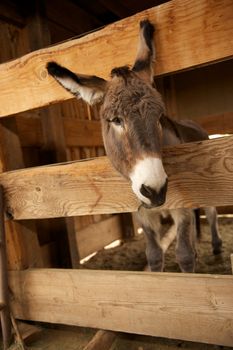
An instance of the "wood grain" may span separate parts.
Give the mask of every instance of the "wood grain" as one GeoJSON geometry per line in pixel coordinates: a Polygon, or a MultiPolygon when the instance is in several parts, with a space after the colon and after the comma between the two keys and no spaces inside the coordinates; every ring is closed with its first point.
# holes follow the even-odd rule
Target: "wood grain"
{"type": "Polygon", "coordinates": [[[0,116],[2,117],[23,111],[28,110],[71,98],[72,96],[58,85],[52,78],[48,77],[45,67],[47,61],[55,60],[73,70],[81,73],[98,75],[108,79],[112,67],[133,63],[136,52],[138,37],[138,25],[140,20],[147,18],[155,24],[157,29],[156,34],[157,59],[156,70],[157,75],[166,74],[226,59],[230,59],[233,55],[233,47],[232,43],[233,33],[233,24],[232,17],[233,5],[232,0],[215,1],[203,0],[192,1],[186,0],[175,0],[142,12],[108,26],[94,33],[89,34],[81,38],[72,40],[55,46],[33,52],[17,60],[0,65],[1,94],[0,99],[0,116]]]}
{"type": "Polygon", "coordinates": [[[89,255],[104,248],[107,245],[118,239],[122,238],[122,228],[120,218],[118,214],[105,220],[95,223],[89,225],[85,228],[80,230],[76,230],[76,240],[78,247],[80,259],[84,258],[89,255]]]}
{"type": "MultiPolygon", "coordinates": [[[[39,243],[35,226],[34,226],[33,222],[21,222],[19,223],[6,221],[6,237],[7,247],[8,269],[13,270],[23,269],[27,267],[41,267],[42,263],[39,243]]],[[[17,132],[17,127],[14,118],[1,119],[0,128],[0,171],[3,172],[15,169],[19,169],[24,167],[23,156],[17,132]]]]}
{"type": "MultiPolygon", "coordinates": [[[[111,213],[137,211],[139,203],[131,190],[130,184],[113,169],[108,159],[104,157],[86,161],[73,162],[13,171],[0,174],[0,182],[4,187],[6,202],[6,210],[15,219],[43,218],[82,215],[105,214],[111,213]]],[[[164,166],[169,178],[167,198],[166,203],[160,208],[165,209],[205,207],[215,205],[221,206],[232,205],[233,181],[233,136],[219,139],[181,145],[164,150],[164,166]]]]}
{"type": "Polygon", "coordinates": [[[233,342],[233,276],[163,273],[75,270],[38,269],[10,273],[10,287],[13,292],[12,306],[15,317],[21,319],[81,326],[157,336],[215,344],[232,346],[233,342]]]}

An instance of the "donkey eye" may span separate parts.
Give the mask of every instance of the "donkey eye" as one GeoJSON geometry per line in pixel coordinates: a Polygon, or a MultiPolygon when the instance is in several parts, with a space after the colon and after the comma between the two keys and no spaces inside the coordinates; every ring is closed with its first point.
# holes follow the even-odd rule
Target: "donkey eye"
{"type": "Polygon", "coordinates": [[[123,120],[121,118],[117,117],[116,117],[112,119],[111,122],[118,126],[123,124],[123,120]]]}

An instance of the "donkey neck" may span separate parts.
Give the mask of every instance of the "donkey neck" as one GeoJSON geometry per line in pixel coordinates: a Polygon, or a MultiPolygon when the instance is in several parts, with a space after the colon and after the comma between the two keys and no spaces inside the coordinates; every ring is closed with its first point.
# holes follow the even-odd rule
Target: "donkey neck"
{"type": "Polygon", "coordinates": [[[187,142],[194,142],[204,140],[208,140],[208,135],[202,127],[191,120],[178,120],[180,121],[173,120],[168,117],[164,115],[160,119],[163,131],[163,146],[171,146],[187,142]]]}

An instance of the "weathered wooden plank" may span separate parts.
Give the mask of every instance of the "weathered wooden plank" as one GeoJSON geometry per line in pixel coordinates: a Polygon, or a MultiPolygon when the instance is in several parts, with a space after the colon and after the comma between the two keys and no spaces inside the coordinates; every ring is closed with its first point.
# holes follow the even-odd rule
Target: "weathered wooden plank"
{"type": "Polygon", "coordinates": [[[209,343],[232,346],[233,342],[233,276],[163,273],[129,272],[106,271],[39,269],[10,273],[10,287],[14,295],[12,306],[15,317],[22,319],[91,327],[109,330],[120,331],[209,343]]]}
{"type": "Polygon", "coordinates": [[[80,259],[84,258],[89,255],[103,248],[115,240],[122,238],[122,228],[120,219],[119,215],[117,215],[101,221],[100,222],[89,225],[85,228],[80,230],[76,230],[76,240],[78,247],[80,259]]]}
{"type": "MultiPolygon", "coordinates": [[[[130,184],[113,169],[108,159],[104,157],[86,161],[72,162],[49,166],[39,167],[8,172],[0,174],[0,184],[4,185],[7,212],[15,219],[43,218],[82,215],[102,214],[132,211],[138,210],[139,203],[130,188],[130,184]]],[[[164,165],[169,179],[167,201],[161,208],[168,208],[172,209],[184,207],[189,208],[217,205],[219,206],[232,205],[233,181],[233,136],[219,139],[181,145],[164,150],[164,165]]]]}
{"type": "Polygon", "coordinates": [[[157,58],[156,71],[157,75],[166,74],[217,61],[231,58],[233,54],[232,38],[233,34],[233,23],[232,18],[233,4],[231,0],[216,1],[200,0],[196,1],[182,0],[174,0],[137,14],[110,25],[99,31],[77,39],[31,53],[19,59],[0,66],[1,93],[0,98],[0,116],[5,116],[71,98],[70,94],[57,85],[53,79],[48,77],[45,67],[47,61],[56,60],[61,64],[81,73],[98,75],[104,78],[108,78],[110,72],[113,67],[133,63],[136,51],[138,36],[138,24],[141,19],[148,18],[157,26],[156,36],[157,58]]]}

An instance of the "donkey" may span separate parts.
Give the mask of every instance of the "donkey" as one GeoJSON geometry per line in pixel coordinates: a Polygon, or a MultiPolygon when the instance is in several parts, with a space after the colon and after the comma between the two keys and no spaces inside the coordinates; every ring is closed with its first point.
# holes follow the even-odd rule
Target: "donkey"
{"type": "MultiPolygon", "coordinates": [[[[165,203],[168,183],[168,178],[163,166],[162,155],[162,148],[182,143],[209,139],[207,133],[192,121],[181,121],[177,122],[169,118],[166,114],[165,107],[161,97],[155,86],[153,70],[155,58],[155,50],[153,41],[154,27],[148,20],[140,21],[139,44],[135,62],[131,69],[127,66],[112,69],[110,82],[99,77],[76,74],[54,62],[49,62],[46,67],[50,75],[54,77],[59,84],[78,98],[81,98],[91,105],[101,102],[101,119],[103,139],[107,155],[115,168],[126,178],[131,181],[133,191],[141,202],[138,212],[139,219],[142,225],[147,243],[146,254],[150,271],[162,271],[164,266],[164,254],[176,237],[176,258],[181,270],[185,272],[194,272],[196,256],[195,247],[195,226],[194,211],[190,209],[162,210],[158,208],[165,203]],[[163,222],[170,218],[170,224],[165,232],[163,222]]],[[[217,220],[217,213],[214,207],[204,209],[211,227],[213,252],[220,253],[222,242],[218,231],[217,220]]]]}

